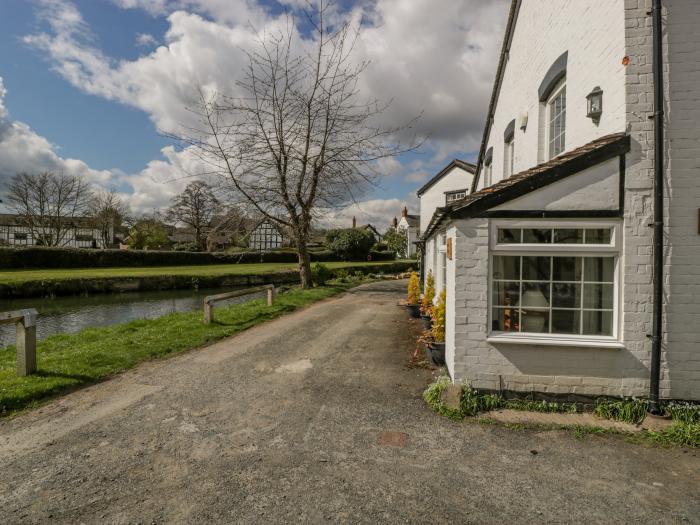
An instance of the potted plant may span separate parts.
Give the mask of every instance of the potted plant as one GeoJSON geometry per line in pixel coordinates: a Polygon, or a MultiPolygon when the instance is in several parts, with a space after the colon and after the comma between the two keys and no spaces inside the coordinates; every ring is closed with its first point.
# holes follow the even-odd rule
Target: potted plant
{"type": "Polygon", "coordinates": [[[407,295],[407,302],[406,306],[411,316],[417,319],[420,315],[420,287],[418,274],[413,271],[409,279],[407,295]]]}
{"type": "Polygon", "coordinates": [[[432,311],[432,328],[431,328],[433,339],[429,346],[432,360],[436,365],[441,366],[445,364],[445,352],[446,298],[446,290],[444,289],[439,293],[438,301],[432,311]]]}
{"type": "Polygon", "coordinates": [[[432,318],[433,300],[435,295],[434,278],[431,270],[429,270],[426,280],[426,287],[421,302],[420,313],[426,330],[430,330],[432,325],[432,318]]]}

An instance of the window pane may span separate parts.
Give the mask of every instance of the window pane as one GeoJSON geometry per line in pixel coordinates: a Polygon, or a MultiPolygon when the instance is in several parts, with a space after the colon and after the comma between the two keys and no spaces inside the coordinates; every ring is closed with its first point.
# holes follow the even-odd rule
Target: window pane
{"type": "Polygon", "coordinates": [[[588,244],[610,244],[611,240],[612,232],[610,228],[606,228],[604,229],[587,229],[585,235],[585,242],[588,244]]]}
{"type": "Polygon", "coordinates": [[[523,256],[522,267],[523,280],[544,280],[549,281],[551,274],[550,269],[551,261],[551,257],[523,256]]]}
{"type": "Polygon", "coordinates": [[[585,268],[584,279],[587,282],[606,282],[610,283],[614,282],[614,257],[586,257],[584,264],[585,268]]]}
{"type": "Polygon", "coordinates": [[[496,256],[493,258],[494,262],[493,278],[501,280],[520,280],[520,256],[496,256]]]}
{"type": "Polygon", "coordinates": [[[506,332],[519,331],[520,318],[519,317],[519,311],[514,308],[492,308],[492,331],[504,331],[506,332]]]}
{"type": "Polygon", "coordinates": [[[521,229],[498,228],[498,237],[497,242],[502,243],[521,243],[521,229]]]}
{"type": "Polygon", "coordinates": [[[581,308],[581,284],[568,284],[554,283],[552,286],[552,306],[562,308],[581,308]]]}
{"type": "Polygon", "coordinates": [[[582,257],[553,257],[553,281],[581,281],[582,257]]]}
{"type": "Polygon", "coordinates": [[[519,304],[520,298],[520,282],[504,282],[494,281],[493,285],[492,300],[494,306],[511,306],[519,304]]]}
{"type": "Polygon", "coordinates": [[[550,287],[549,283],[534,283],[530,282],[528,283],[523,283],[522,290],[521,306],[525,306],[539,308],[549,308],[550,302],[550,287]]]}
{"type": "Polygon", "coordinates": [[[552,233],[550,229],[523,229],[523,243],[551,243],[551,233],[552,233]]]}
{"type": "Polygon", "coordinates": [[[605,312],[601,311],[583,311],[583,334],[588,335],[613,335],[612,324],[613,326],[613,312],[609,311],[605,312]]]}
{"type": "Polygon", "coordinates": [[[603,309],[613,309],[613,284],[594,284],[584,283],[583,304],[584,308],[603,309]]]}
{"type": "Polygon", "coordinates": [[[538,333],[549,333],[549,311],[531,310],[523,309],[521,314],[522,316],[522,324],[521,331],[523,332],[538,333]]]}
{"type": "Polygon", "coordinates": [[[573,334],[580,334],[580,310],[552,310],[552,333],[573,334]]]}
{"type": "Polygon", "coordinates": [[[554,229],[554,243],[577,244],[583,244],[583,229],[554,229]]]}

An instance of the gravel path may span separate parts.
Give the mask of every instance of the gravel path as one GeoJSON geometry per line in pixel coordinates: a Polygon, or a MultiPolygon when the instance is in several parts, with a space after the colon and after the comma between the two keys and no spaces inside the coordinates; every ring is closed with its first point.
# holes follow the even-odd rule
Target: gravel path
{"type": "Polygon", "coordinates": [[[514,523],[700,523],[700,459],[697,451],[646,448],[609,436],[574,439],[570,432],[519,430],[468,423],[453,423],[432,413],[419,397],[430,377],[429,371],[406,368],[414,328],[396,305],[406,284],[386,282],[370,285],[261,326],[214,345],[168,360],[148,363],[107,382],[77,392],[14,419],[0,422],[0,523],[279,523],[283,522],[514,523]]]}

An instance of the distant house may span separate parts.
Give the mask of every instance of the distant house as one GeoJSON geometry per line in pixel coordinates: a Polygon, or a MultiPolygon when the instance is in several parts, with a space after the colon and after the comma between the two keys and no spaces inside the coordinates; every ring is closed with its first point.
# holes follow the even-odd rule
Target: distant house
{"type": "Polygon", "coordinates": [[[419,235],[420,215],[412,215],[408,213],[407,207],[403,207],[401,219],[396,224],[397,231],[403,231],[406,235],[406,255],[409,257],[415,257],[417,250],[416,242],[419,240],[419,235]]]}
{"type": "MultiPolygon", "coordinates": [[[[6,245],[19,247],[26,246],[50,246],[57,245],[62,247],[83,248],[105,248],[100,230],[93,217],[67,217],[62,220],[61,239],[54,239],[55,229],[39,226],[30,227],[27,220],[22,215],[8,214],[0,214],[0,245],[6,245]]],[[[113,227],[110,227],[108,238],[112,239],[114,234],[113,227]]]]}
{"type": "Polygon", "coordinates": [[[285,245],[286,241],[281,228],[268,219],[262,219],[253,225],[248,234],[248,247],[257,250],[268,250],[278,248],[285,245]]]}
{"type": "Polygon", "coordinates": [[[376,227],[369,223],[364,225],[357,226],[356,222],[356,217],[353,217],[352,222],[352,228],[357,228],[364,229],[370,232],[376,242],[381,242],[383,236],[379,232],[376,227]]]}

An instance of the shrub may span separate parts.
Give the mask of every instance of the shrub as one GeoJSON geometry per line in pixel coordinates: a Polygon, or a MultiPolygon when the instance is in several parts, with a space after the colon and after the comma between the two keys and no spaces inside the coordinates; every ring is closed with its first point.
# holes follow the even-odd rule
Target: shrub
{"type": "Polygon", "coordinates": [[[407,296],[407,303],[413,305],[420,303],[420,290],[419,277],[417,273],[413,272],[410,277],[408,285],[407,296]]]}
{"type": "Polygon", "coordinates": [[[312,274],[312,281],[318,286],[324,286],[331,276],[331,272],[329,268],[325,265],[317,262],[312,264],[311,270],[312,274]]]}
{"type": "Polygon", "coordinates": [[[387,249],[393,252],[402,258],[408,257],[407,249],[408,245],[406,231],[402,229],[398,229],[390,228],[384,235],[384,240],[387,246],[387,249]]]}
{"type": "Polygon", "coordinates": [[[341,260],[350,261],[354,261],[366,260],[375,241],[374,237],[371,232],[363,228],[352,228],[348,229],[338,229],[329,231],[326,235],[326,247],[337,255],[341,260]]]}
{"type": "Polygon", "coordinates": [[[670,402],[664,406],[664,412],[672,417],[673,420],[682,422],[688,424],[700,423],[700,405],[684,402],[670,402]]]}
{"type": "Polygon", "coordinates": [[[367,260],[378,261],[388,261],[396,259],[396,254],[391,251],[381,251],[371,250],[367,260]]]}
{"type": "MultiPolygon", "coordinates": [[[[169,266],[227,264],[272,262],[281,263],[296,263],[299,259],[294,251],[257,252],[239,248],[223,252],[210,253],[206,252],[142,250],[88,249],[45,247],[31,247],[23,248],[10,248],[0,247],[0,268],[6,269],[17,268],[87,268],[169,266]]],[[[311,261],[327,262],[340,260],[332,251],[325,251],[311,253],[311,261]]]]}
{"type": "Polygon", "coordinates": [[[421,312],[425,315],[429,315],[432,309],[433,305],[433,300],[435,295],[434,280],[432,270],[429,270],[426,280],[426,284],[423,296],[421,303],[421,312]]]}
{"type": "Polygon", "coordinates": [[[440,293],[437,304],[435,306],[432,311],[432,328],[431,328],[434,339],[438,342],[444,342],[445,338],[446,310],[446,291],[444,288],[440,293]]]}
{"type": "Polygon", "coordinates": [[[605,418],[635,424],[637,424],[643,421],[647,413],[648,403],[646,400],[638,399],[623,399],[619,400],[598,400],[594,409],[595,415],[605,418]]]}

